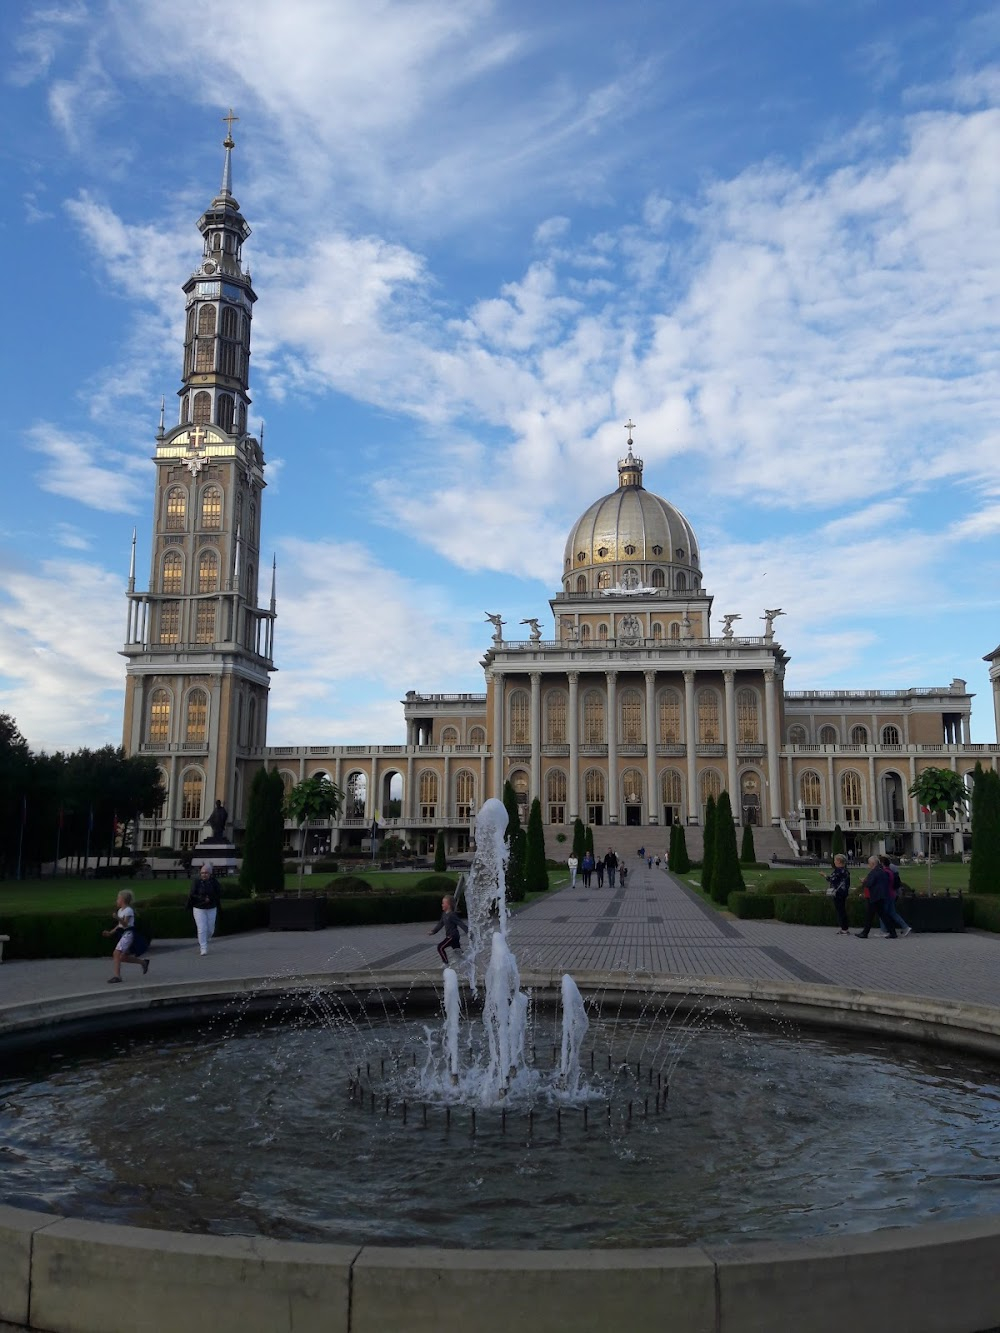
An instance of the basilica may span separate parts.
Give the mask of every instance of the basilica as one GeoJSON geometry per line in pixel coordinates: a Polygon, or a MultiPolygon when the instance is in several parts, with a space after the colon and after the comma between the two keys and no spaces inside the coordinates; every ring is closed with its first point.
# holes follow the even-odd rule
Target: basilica
{"type": "MultiPolygon", "coordinates": [[[[232,192],[232,134],[227,137],[221,188],[197,224],[203,243],[199,264],[184,285],[186,323],[176,425],[161,419],[155,442],[154,517],[148,590],[137,589],[135,540],[128,585],[124,747],[156,758],[168,794],[162,810],[142,827],[142,846],[195,847],[217,799],[230,810],[239,843],[249,782],[261,765],[279,770],[287,789],[305,777],[325,773],[345,792],[345,807],[334,824],[311,831],[308,854],[365,847],[391,833],[416,852],[426,852],[440,830],[452,857],[468,852],[477,808],[510,781],[524,812],[539,798],[549,855],[563,858],[577,817],[593,827],[596,850],[666,849],[670,824],[683,823],[692,855],[700,854],[705,802],[727,789],[738,821],[753,825],[759,859],[828,852],[835,824],[858,856],[882,849],[898,855],[963,851],[969,831],[960,823],[929,820],[907,793],[921,767],[950,767],[967,776],[979,760],[992,762],[998,747],[969,744],[971,696],[961,678],[943,686],[874,690],[786,691],[787,657],[776,635],[780,608],[764,609],[762,635],[739,635],[734,614],[714,625],[697,536],[678,509],[646,487],[629,425],[625,455],[608,468],[610,489],[591,504],[569,531],[548,635],[537,618],[526,616],[524,637],[507,637],[501,616],[488,613],[482,694],[426,694],[412,688],[402,702],[405,744],[269,747],[265,741],[276,610],[273,569],[268,602],[261,603],[260,523],[266,481],[262,442],[248,433],[250,333],[256,295],[241,250],[251,231],[232,192]]],[[[995,714],[1000,710],[1000,648],[990,655],[995,714]]]]}

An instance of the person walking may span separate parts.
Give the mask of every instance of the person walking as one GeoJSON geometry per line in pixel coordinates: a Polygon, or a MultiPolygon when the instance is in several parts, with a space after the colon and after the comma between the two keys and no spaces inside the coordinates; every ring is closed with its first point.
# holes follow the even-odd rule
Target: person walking
{"type": "Polygon", "coordinates": [[[586,850],[582,859],[580,868],[584,887],[591,887],[591,879],[595,864],[593,852],[586,850]]]}
{"type": "Polygon", "coordinates": [[[570,887],[574,887],[579,864],[578,858],[575,855],[571,854],[567,862],[570,875],[570,887]]]}
{"type": "Polygon", "coordinates": [[[618,859],[616,854],[613,849],[610,849],[605,858],[605,862],[609,885],[613,889],[615,886],[615,880],[618,863],[618,859]]]}
{"type": "Polygon", "coordinates": [[[598,857],[595,863],[595,867],[597,879],[597,889],[603,888],[605,873],[605,858],[598,857]]]}
{"type": "MultiPolygon", "coordinates": [[[[911,933],[911,928],[900,915],[897,905],[897,900],[901,892],[901,880],[898,867],[892,863],[888,855],[879,855],[879,861],[888,878],[887,912],[892,921],[900,929],[900,934],[904,937],[911,933]]],[[[885,926],[881,924],[880,928],[883,934],[887,933],[885,926]]]]}
{"type": "Polygon", "coordinates": [[[627,864],[623,860],[619,862],[618,869],[619,882],[623,890],[625,889],[628,870],[627,864]]]}
{"type": "Polygon", "coordinates": [[[187,904],[188,908],[192,910],[196,926],[200,955],[205,956],[208,951],[208,944],[215,931],[218,910],[221,902],[221,888],[215,875],[212,862],[207,861],[202,864],[198,875],[193,881],[187,904]]]}
{"type": "Polygon", "coordinates": [[[866,899],[866,918],[862,931],[857,933],[858,938],[867,939],[873,922],[877,918],[882,921],[886,928],[888,938],[897,939],[896,929],[887,911],[888,900],[889,878],[876,856],[871,856],[868,861],[868,872],[861,886],[866,899]]]}
{"type": "Polygon", "coordinates": [[[827,892],[833,899],[838,922],[838,932],[841,936],[850,934],[846,905],[850,887],[850,876],[846,856],[838,853],[834,856],[832,870],[829,875],[824,875],[829,885],[827,892]]]}

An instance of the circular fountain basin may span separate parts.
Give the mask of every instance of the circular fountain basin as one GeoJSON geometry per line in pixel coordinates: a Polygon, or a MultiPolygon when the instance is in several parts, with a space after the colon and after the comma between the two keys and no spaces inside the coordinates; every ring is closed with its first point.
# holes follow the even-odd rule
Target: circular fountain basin
{"type": "MultiPolygon", "coordinates": [[[[662,1327],[665,1305],[675,1329],[867,1327],[855,1283],[870,1281],[897,1301],[874,1327],[988,1329],[1000,1323],[988,1275],[1000,1251],[1000,1226],[991,1212],[1000,1147],[1000,1016],[997,1011],[815,987],[576,978],[595,1018],[578,1090],[559,1086],[556,1026],[543,1003],[532,1015],[530,1076],[491,1106],[431,1075],[425,1029],[435,1030],[438,989],[425,975],[361,976],[156,987],[5,1010],[0,1021],[0,1054],[47,1047],[48,1082],[5,1077],[0,1088],[6,1161],[0,1218],[0,1319],[51,1330],[133,1328],[114,1307],[115,1283],[133,1267],[153,1329],[195,1328],[213,1304],[213,1328],[511,1328],[614,1328],[626,1310],[630,1328],[662,1327]],[[77,1055],[73,1043],[102,1039],[102,1059],[77,1055]],[[757,1301],[763,1323],[748,1322],[757,1301]]],[[[557,978],[524,976],[534,994],[555,996],[557,978]]]]}

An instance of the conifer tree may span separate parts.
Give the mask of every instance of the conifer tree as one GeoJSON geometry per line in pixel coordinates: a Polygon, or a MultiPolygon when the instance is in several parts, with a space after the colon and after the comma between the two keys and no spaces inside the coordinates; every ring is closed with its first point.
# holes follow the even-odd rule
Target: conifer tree
{"type": "MultiPolygon", "coordinates": [[[[578,817],[574,821],[573,831],[572,854],[579,862],[582,858],[586,849],[586,831],[582,820],[578,817]]],[[[530,814],[529,816],[529,829],[530,827],[530,814]]]]}
{"type": "Polygon", "coordinates": [[[839,823],[836,823],[833,832],[831,840],[831,858],[837,855],[844,854],[845,850],[845,845],[843,832],[839,823]]]}
{"type": "Polygon", "coordinates": [[[729,794],[724,790],[720,795],[715,811],[714,852],[712,871],[711,894],[717,902],[725,904],[730,893],[745,890],[745,885],[740,868],[735,831],[729,794]]]}
{"type": "Polygon", "coordinates": [[[548,889],[548,874],[545,865],[544,830],[542,820],[540,799],[535,798],[530,806],[524,861],[524,883],[527,892],[542,892],[548,889]]]}
{"type": "Polygon", "coordinates": [[[703,833],[703,848],[701,882],[702,891],[712,894],[712,878],[715,848],[714,844],[716,805],[714,796],[710,794],[706,803],[704,828],[703,833]]]}
{"type": "Polygon", "coordinates": [[[679,875],[687,874],[691,868],[690,858],[686,845],[686,836],[683,824],[674,824],[671,829],[676,829],[676,834],[672,834],[672,843],[675,836],[676,843],[670,853],[669,864],[669,869],[679,875]]]}
{"type": "Polygon", "coordinates": [[[593,856],[594,852],[594,840],[592,827],[588,824],[586,827],[585,842],[585,850],[590,852],[593,856]]]}
{"type": "Polygon", "coordinates": [[[262,767],[255,772],[250,785],[248,797],[239,882],[241,887],[255,893],[259,890],[260,866],[260,852],[264,829],[268,779],[267,771],[262,767]]]}
{"type": "Polygon", "coordinates": [[[741,863],[749,865],[756,863],[756,856],[752,825],[746,824],[743,829],[741,853],[740,858],[741,863]]]}
{"type": "Polygon", "coordinates": [[[506,877],[507,895],[508,900],[513,902],[522,901],[525,895],[524,865],[525,853],[525,835],[520,823],[519,810],[516,794],[511,783],[506,781],[503,790],[503,802],[508,814],[508,823],[505,836],[509,849],[506,877]]]}
{"type": "Polygon", "coordinates": [[[977,763],[971,801],[972,827],[972,851],[968,891],[973,894],[1000,893],[1000,774],[991,769],[983,770],[981,764],[977,763]]]}

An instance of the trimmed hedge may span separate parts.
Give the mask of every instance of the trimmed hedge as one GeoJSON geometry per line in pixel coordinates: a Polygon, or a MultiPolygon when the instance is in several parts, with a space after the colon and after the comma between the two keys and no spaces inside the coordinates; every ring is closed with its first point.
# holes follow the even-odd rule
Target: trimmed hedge
{"type": "Polygon", "coordinates": [[[440,917],[440,893],[414,894],[389,895],[346,898],[331,897],[327,900],[326,913],[326,926],[331,927],[343,927],[363,925],[413,923],[435,921],[440,917]]]}
{"type": "MultiPolygon", "coordinates": [[[[977,929],[1000,933],[1000,900],[994,895],[963,896],[965,924],[977,929]]],[[[903,909],[905,915],[905,903],[903,909]]]]}
{"type": "MultiPolygon", "coordinates": [[[[115,940],[103,937],[101,932],[109,926],[111,919],[107,911],[84,909],[78,912],[17,914],[7,918],[4,929],[11,939],[4,952],[12,959],[79,958],[111,957],[115,940]]],[[[146,906],[136,905],[136,920],[139,931],[152,941],[169,938],[196,938],[196,929],[192,913],[182,905],[146,906]]],[[[217,916],[216,934],[226,935],[267,928],[268,908],[266,901],[239,900],[224,906],[217,916]]]]}
{"type": "Polygon", "coordinates": [[[801,880],[776,878],[769,881],[762,886],[761,892],[775,896],[798,894],[808,894],[811,889],[801,880]]]}
{"type": "MultiPolygon", "coordinates": [[[[836,927],[837,919],[833,898],[826,895],[814,895],[797,893],[773,896],[775,918],[785,923],[836,927]]],[[[858,919],[858,925],[863,917],[864,910],[860,898],[853,901],[861,909],[861,915],[858,919]]],[[[849,898],[848,903],[848,920],[853,920],[851,909],[852,904],[849,898]]]]}
{"type": "Polygon", "coordinates": [[[452,896],[456,889],[456,881],[444,874],[435,873],[424,877],[415,884],[415,892],[420,893],[437,893],[452,896]]]}
{"type": "Polygon", "coordinates": [[[737,891],[730,894],[727,901],[728,910],[740,919],[768,919],[774,917],[774,902],[772,897],[759,892],[737,891]]]}

